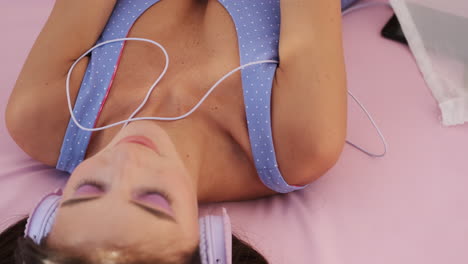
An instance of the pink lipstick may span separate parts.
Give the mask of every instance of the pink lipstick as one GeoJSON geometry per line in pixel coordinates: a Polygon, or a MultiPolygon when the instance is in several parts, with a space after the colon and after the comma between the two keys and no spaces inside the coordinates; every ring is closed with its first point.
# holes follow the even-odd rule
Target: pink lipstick
{"type": "Polygon", "coordinates": [[[117,145],[123,143],[132,143],[141,145],[146,147],[154,151],[155,153],[160,154],[160,153],[153,141],[148,138],[144,136],[129,136],[120,140],[117,144],[117,145]]]}

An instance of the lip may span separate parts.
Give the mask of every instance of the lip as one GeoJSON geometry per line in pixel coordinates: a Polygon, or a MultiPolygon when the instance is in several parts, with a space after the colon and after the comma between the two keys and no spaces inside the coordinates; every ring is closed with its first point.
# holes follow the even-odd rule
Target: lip
{"type": "Polygon", "coordinates": [[[160,155],[160,153],[154,142],[148,138],[144,136],[138,136],[140,135],[136,136],[128,136],[120,140],[117,144],[118,145],[124,143],[129,143],[138,144],[146,147],[152,150],[159,155],[160,155]]]}

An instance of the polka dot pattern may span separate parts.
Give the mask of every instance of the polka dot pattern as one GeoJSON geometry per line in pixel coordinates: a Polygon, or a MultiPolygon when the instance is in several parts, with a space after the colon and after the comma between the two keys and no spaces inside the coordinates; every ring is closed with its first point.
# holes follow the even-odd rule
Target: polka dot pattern
{"type": "MultiPolygon", "coordinates": [[[[304,188],[297,186],[291,186],[286,183],[280,172],[276,158],[271,127],[271,90],[276,68],[276,64],[262,64],[245,68],[241,72],[247,123],[254,160],[259,176],[264,184],[277,192],[285,193],[304,188]]],[[[260,60],[278,60],[278,53],[280,22],[280,0],[219,0],[233,19],[237,31],[241,65],[260,60]]],[[[112,43],[94,50],[74,107],[74,112],[80,123],[88,127],[93,127],[98,116],[113,77],[123,47],[123,43],[112,43]]],[[[113,39],[126,37],[131,27],[140,15],[159,0],[146,1],[138,0],[119,0],[108,22],[98,43],[113,39]]],[[[70,120],[62,147],[57,169],[71,172],[83,161],[91,133],[80,129],[70,120]]]]}
{"type": "MultiPolygon", "coordinates": [[[[273,64],[261,64],[246,68],[241,71],[248,131],[255,164],[259,176],[264,184],[271,189],[282,193],[286,193],[304,188],[299,186],[292,186],[286,183],[280,172],[276,157],[271,126],[271,93],[273,81],[277,66],[273,64]]],[[[262,60],[278,60],[278,54],[280,27],[280,0],[219,0],[230,14],[235,24],[238,35],[239,48],[241,64],[262,60]]]]}
{"type": "MultiPolygon", "coordinates": [[[[75,103],[73,111],[79,123],[86,127],[94,127],[102,106],[105,102],[105,98],[108,91],[118,65],[117,64],[123,49],[123,42],[115,42],[103,46],[92,51],[89,63],[75,103]]],[[[160,0],[119,0],[116,5],[114,10],[110,17],[108,22],[96,44],[106,41],[119,38],[125,38],[136,20],[150,7],[160,0]]],[[[56,168],[71,173],[84,159],[92,132],[82,130],[75,125],[71,118],[69,123],[64,139],[56,168]]]]}

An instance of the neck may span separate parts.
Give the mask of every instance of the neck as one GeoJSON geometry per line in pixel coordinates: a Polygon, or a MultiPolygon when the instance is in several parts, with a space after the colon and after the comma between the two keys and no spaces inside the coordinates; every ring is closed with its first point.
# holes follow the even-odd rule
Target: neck
{"type": "Polygon", "coordinates": [[[206,128],[200,126],[204,123],[197,119],[189,117],[189,118],[184,119],[173,122],[158,122],[158,124],[170,137],[178,153],[194,183],[193,185],[196,190],[198,201],[203,201],[208,193],[206,182],[201,173],[202,164],[205,159],[204,155],[205,151],[204,145],[207,144],[207,133],[199,133],[206,128]]]}

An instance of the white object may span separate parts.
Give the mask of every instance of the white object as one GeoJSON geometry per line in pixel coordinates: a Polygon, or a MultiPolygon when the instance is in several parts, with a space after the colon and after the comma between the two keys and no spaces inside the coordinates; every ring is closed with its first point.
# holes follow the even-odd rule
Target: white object
{"type": "MultiPolygon", "coordinates": [[[[280,61],[272,60],[263,60],[246,63],[234,69],[227,73],[214,84],[203,97],[190,111],[183,115],[176,117],[133,117],[144,107],[153,91],[159,82],[165,75],[169,66],[169,55],[164,47],[159,43],[152,40],[141,38],[118,38],[120,39],[109,40],[96,45],[80,56],[71,66],[67,75],[66,84],[66,91],[68,107],[73,122],[81,129],[87,131],[99,131],[123,124],[125,126],[130,122],[141,120],[177,121],[178,120],[183,119],[190,115],[200,107],[200,106],[213,91],[217,86],[230,76],[239,71],[247,67],[254,65],[270,63],[276,64],[280,61]],[[116,42],[124,41],[129,40],[147,42],[159,47],[163,52],[165,56],[165,66],[163,71],[149,89],[145,98],[138,108],[135,110],[129,118],[109,125],[97,128],[89,128],[82,126],[76,118],[72,106],[70,92],[70,83],[71,75],[77,63],[83,59],[88,54],[95,49],[101,46],[116,42]]],[[[362,148],[347,140],[346,142],[357,149],[372,157],[382,157],[386,155],[387,149],[387,143],[379,128],[378,128],[370,114],[355,96],[349,91],[346,92],[356,101],[366,114],[368,118],[376,129],[383,143],[384,147],[383,153],[379,154],[370,153],[362,148]]]]}
{"type": "Polygon", "coordinates": [[[468,121],[468,0],[389,0],[399,20],[412,52],[428,85],[439,105],[442,115],[442,122],[445,127],[464,123],[468,121]]]}

